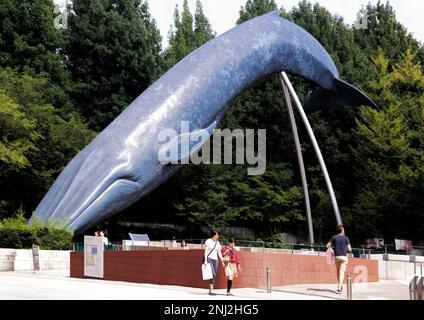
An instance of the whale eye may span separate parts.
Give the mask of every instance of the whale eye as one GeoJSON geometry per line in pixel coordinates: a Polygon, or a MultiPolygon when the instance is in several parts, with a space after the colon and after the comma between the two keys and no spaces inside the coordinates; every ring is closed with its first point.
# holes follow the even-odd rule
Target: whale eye
{"type": "Polygon", "coordinates": [[[139,177],[135,174],[131,173],[126,173],[126,174],[118,176],[117,179],[118,180],[124,180],[131,181],[137,183],[139,183],[141,179],[141,177],[139,177]]]}

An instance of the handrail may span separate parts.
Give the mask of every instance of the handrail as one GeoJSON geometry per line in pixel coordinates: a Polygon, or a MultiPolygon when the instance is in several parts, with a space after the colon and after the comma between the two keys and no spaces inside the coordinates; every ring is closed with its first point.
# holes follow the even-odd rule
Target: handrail
{"type": "MultiPolygon", "coordinates": [[[[243,248],[274,249],[286,250],[292,253],[304,252],[304,254],[313,253],[319,256],[324,255],[327,249],[325,245],[321,244],[301,244],[277,242],[253,241],[249,240],[240,240],[236,241],[236,246],[243,248]]],[[[164,248],[171,247],[175,248],[180,246],[180,241],[177,242],[175,239],[169,239],[157,241],[150,240],[147,246],[134,246],[133,250],[145,250],[148,248],[156,249],[160,247],[164,248]]],[[[362,248],[352,248],[352,257],[361,257],[365,252],[366,258],[370,259],[372,254],[382,254],[385,252],[373,249],[365,249],[363,245],[362,248]]],[[[122,250],[122,242],[109,242],[109,245],[105,247],[106,251],[122,250]]],[[[204,245],[205,239],[185,239],[186,246],[193,245],[201,245],[200,249],[204,245]]],[[[73,243],[73,251],[83,251],[84,243],[73,243]]],[[[424,248],[417,246],[413,248],[424,248]]],[[[221,241],[221,243],[225,243],[225,241],[221,241]]]]}

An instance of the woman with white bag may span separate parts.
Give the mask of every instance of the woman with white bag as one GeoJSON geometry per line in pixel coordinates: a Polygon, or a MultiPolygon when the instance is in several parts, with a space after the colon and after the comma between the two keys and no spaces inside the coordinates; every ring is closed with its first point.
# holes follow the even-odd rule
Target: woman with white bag
{"type": "Polygon", "coordinates": [[[210,235],[210,238],[206,240],[205,245],[204,260],[204,264],[203,268],[206,268],[209,262],[211,268],[212,274],[211,273],[212,278],[209,279],[209,295],[217,295],[212,292],[216,280],[218,265],[218,257],[221,261],[224,268],[225,266],[224,261],[221,252],[221,246],[218,240],[219,236],[218,232],[212,231],[210,235]]]}

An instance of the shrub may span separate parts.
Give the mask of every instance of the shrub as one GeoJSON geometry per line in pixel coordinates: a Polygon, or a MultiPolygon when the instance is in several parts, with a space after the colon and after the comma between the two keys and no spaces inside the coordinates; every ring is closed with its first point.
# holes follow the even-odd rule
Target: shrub
{"type": "Polygon", "coordinates": [[[55,225],[49,222],[42,223],[36,218],[30,226],[25,218],[22,210],[19,210],[14,218],[7,218],[0,221],[0,247],[4,248],[27,249],[31,248],[33,244],[39,245],[42,250],[68,250],[71,248],[72,244],[73,233],[60,226],[55,225]]]}

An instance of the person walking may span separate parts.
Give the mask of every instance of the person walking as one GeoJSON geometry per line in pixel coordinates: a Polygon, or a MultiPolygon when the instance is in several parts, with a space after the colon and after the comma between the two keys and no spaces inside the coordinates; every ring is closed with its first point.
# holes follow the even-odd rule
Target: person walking
{"type": "Polygon", "coordinates": [[[337,273],[338,287],[336,291],[338,294],[342,293],[343,288],[342,286],[344,279],[344,275],[346,271],[347,265],[348,263],[347,252],[353,252],[351,247],[349,238],[345,234],[345,230],[343,225],[337,225],[337,230],[338,234],[333,236],[327,244],[327,249],[334,247],[335,262],[337,273]]]}
{"type": "Polygon", "coordinates": [[[205,244],[204,259],[204,264],[209,263],[211,264],[212,274],[213,278],[209,280],[209,295],[217,295],[212,291],[216,281],[218,266],[218,257],[221,261],[224,268],[225,266],[224,261],[221,252],[221,246],[218,240],[219,236],[217,231],[213,230],[210,234],[210,238],[206,240],[205,244]]]}
{"type": "Polygon", "coordinates": [[[185,240],[182,240],[181,243],[181,248],[184,250],[188,250],[189,248],[189,247],[185,240]]]}
{"type": "Polygon", "coordinates": [[[239,259],[238,254],[235,248],[235,241],[233,237],[230,237],[227,246],[222,247],[221,252],[224,259],[225,266],[224,268],[225,274],[227,278],[227,296],[234,296],[231,292],[232,285],[234,277],[238,277],[239,271],[242,272],[239,259]]]}
{"type": "Polygon", "coordinates": [[[104,246],[108,246],[109,242],[108,244],[108,239],[105,235],[105,233],[101,230],[100,229],[99,236],[102,237],[102,241],[104,245],[104,246]]]}

